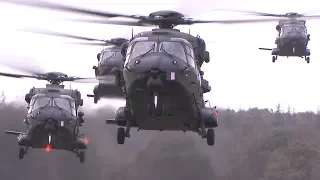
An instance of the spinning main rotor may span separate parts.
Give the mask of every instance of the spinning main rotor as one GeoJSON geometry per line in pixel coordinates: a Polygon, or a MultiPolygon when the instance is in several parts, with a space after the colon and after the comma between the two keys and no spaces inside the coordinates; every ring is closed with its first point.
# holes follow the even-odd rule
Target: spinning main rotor
{"type": "MultiPolygon", "coordinates": [[[[276,21],[283,20],[284,17],[290,18],[316,19],[320,17],[319,15],[313,15],[309,16],[296,13],[276,14],[248,11],[234,11],[258,16],[267,16],[273,18],[267,19],[254,19],[232,20],[195,20],[191,18],[187,18],[181,13],[174,11],[169,10],[157,11],[152,13],[147,16],[139,15],[129,15],[117,13],[105,12],[87,9],[74,7],[48,2],[39,1],[37,2],[33,1],[19,0],[0,0],[2,2],[24,5],[35,7],[43,8],[47,8],[51,10],[56,10],[76,13],[80,14],[84,14],[98,17],[103,18],[111,18],[120,17],[130,19],[133,21],[128,20],[126,21],[100,19],[102,20],[73,20],[73,21],[104,24],[124,25],[133,26],[150,26],[155,25],[161,28],[172,28],[178,25],[188,25],[206,23],[232,24],[247,23],[268,22],[272,22],[276,21]]],[[[223,10],[226,11],[231,11],[233,10],[223,10]]],[[[221,10],[220,8],[215,10],[221,10]]]]}

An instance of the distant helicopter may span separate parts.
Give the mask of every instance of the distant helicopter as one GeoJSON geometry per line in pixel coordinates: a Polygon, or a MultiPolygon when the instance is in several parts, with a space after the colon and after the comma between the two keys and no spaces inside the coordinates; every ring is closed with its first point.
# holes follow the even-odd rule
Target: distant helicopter
{"type": "Polygon", "coordinates": [[[18,135],[18,143],[21,147],[19,153],[19,159],[23,159],[27,153],[29,147],[34,148],[44,148],[48,153],[54,149],[60,149],[70,151],[76,154],[82,164],[85,160],[85,153],[84,151],[87,147],[88,140],[79,131],[80,124],[84,122],[83,118],[84,113],[78,110],[78,106],[82,106],[83,102],[79,91],[63,89],[64,86],[59,84],[65,81],[78,81],[92,79],[90,78],[68,77],[66,74],[58,72],[50,72],[43,74],[27,75],[6,73],[0,72],[0,76],[3,76],[17,78],[31,78],[41,80],[48,80],[51,84],[47,85],[47,88],[33,88],[25,97],[25,99],[28,104],[28,112],[23,122],[27,125],[27,132],[5,131],[8,134],[18,135]]]}
{"type": "Polygon", "coordinates": [[[104,83],[100,83],[94,87],[93,95],[89,94],[86,96],[94,98],[94,103],[98,103],[101,97],[108,98],[123,98],[124,96],[122,89],[121,80],[122,79],[121,74],[124,64],[124,58],[121,53],[121,45],[130,40],[123,38],[114,38],[110,40],[105,40],[90,38],[63,33],[44,30],[34,29],[23,29],[20,31],[56,36],[70,38],[79,40],[94,41],[99,41],[102,43],[92,42],[82,42],[72,43],[75,44],[91,45],[100,46],[108,46],[97,54],[98,65],[92,67],[95,71],[95,75],[98,80],[103,78],[104,83]],[[108,83],[104,82],[108,81],[108,83]]]}

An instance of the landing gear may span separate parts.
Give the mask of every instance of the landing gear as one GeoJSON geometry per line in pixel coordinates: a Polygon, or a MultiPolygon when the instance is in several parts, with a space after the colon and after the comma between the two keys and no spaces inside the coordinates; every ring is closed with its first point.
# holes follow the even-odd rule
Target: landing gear
{"type": "Polygon", "coordinates": [[[272,61],[274,64],[277,59],[277,56],[272,56],[272,61]]]}
{"type": "Polygon", "coordinates": [[[28,146],[24,147],[26,148],[21,147],[19,150],[19,159],[23,159],[24,157],[24,155],[26,155],[28,150],[28,146]]]}
{"type": "Polygon", "coordinates": [[[121,128],[118,128],[117,136],[117,140],[118,144],[124,144],[126,135],[125,133],[125,129],[123,127],[119,127],[121,128]]]}
{"type": "Polygon", "coordinates": [[[215,143],[215,133],[214,129],[208,129],[206,135],[207,143],[209,146],[213,146],[215,143]]]}
{"type": "Polygon", "coordinates": [[[129,138],[130,136],[130,130],[132,123],[131,124],[132,117],[131,110],[129,110],[126,108],[125,107],[124,114],[125,112],[125,117],[127,122],[126,123],[126,128],[120,127],[118,128],[117,135],[117,140],[118,144],[124,144],[125,140],[125,138],[129,138]]]}
{"type": "Polygon", "coordinates": [[[310,61],[310,57],[305,57],[305,60],[309,65],[310,61]]]}
{"type": "Polygon", "coordinates": [[[81,163],[84,163],[85,161],[85,153],[86,152],[83,151],[79,152],[79,158],[81,163]]]}
{"type": "Polygon", "coordinates": [[[97,104],[99,100],[97,96],[95,94],[94,99],[94,103],[97,104]]]}

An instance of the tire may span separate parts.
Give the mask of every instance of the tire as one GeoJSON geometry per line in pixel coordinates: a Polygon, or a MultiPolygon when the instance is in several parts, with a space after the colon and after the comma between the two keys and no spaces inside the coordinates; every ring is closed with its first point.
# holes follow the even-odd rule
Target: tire
{"type": "Polygon", "coordinates": [[[306,57],[306,62],[309,63],[310,63],[310,57],[306,57]]]}
{"type": "Polygon", "coordinates": [[[25,152],[24,148],[20,148],[19,151],[19,159],[23,159],[25,154],[25,152]]]}
{"type": "Polygon", "coordinates": [[[85,153],[86,152],[83,151],[79,152],[79,158],[81,163],[84,163],[85,161],[85,153]]]}
{"type": "Polygon", "coordinates": [[[119,127],[121,128],[118,128],[117,135],[117,140],[118,144],[124,144],[125,140],[125,129],[123,127],[119,127]]]}
{"type": "Polygon", "coordinates": [[[208,129],[207,132],[207,136],[206,140],[207,138],[207,143],[209,146],[213,146],[215,143],[215,133],[214,129],[208,129]]]}
{"type": "Polygon", "coordinates": [[[276,57],[274,56],[272,56],[272,62],[275,63],[276,59],[276,57]]]}

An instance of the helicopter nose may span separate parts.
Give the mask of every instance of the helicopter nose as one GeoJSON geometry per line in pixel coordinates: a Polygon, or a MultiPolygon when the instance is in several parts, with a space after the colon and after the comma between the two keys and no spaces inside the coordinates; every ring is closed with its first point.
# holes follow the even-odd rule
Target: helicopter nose
{"type": "Polygon", "coordinates": [[[55,131],[57,128],[56,123],[57,122],[52,119],[48,119],[45,125],[45,130],[49,132],[55,131]]]}

